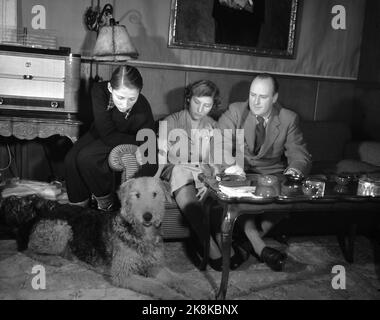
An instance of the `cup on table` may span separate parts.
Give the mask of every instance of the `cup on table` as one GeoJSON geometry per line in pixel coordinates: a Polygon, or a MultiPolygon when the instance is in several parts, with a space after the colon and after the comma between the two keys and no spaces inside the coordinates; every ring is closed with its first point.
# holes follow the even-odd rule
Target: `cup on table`
{"type": "Polygon", "coordinates": [[[303,184],[302,189],[303,193],[308,196],[313,197],[322,197],[324,196],[325,188],[325,182],[320,180],[314,179],[306,179],[303,184]]]}
{"type": "Polygon", "coordinates": [[[257,196],[264,197],[262,198],[274,197],[278,196],[280,192],[279,187],[279,181],[277,177],[273,175],[261,175],[258,177],[257,184],[255,195],[257,196]]]}
{"type": "Polygon", "coordinates": [[[373,197],[380,196],[380,177],[374,176],[365,176],[367,175],[360,177],[358,184],[357,195],[362,196],[369,196],[373,197]]]}

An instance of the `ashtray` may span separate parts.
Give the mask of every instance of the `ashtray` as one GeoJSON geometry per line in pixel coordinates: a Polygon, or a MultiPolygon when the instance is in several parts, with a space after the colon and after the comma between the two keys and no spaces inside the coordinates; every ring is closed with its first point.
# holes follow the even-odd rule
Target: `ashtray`
{"type": "Polygon", "coordinates": [[[375,197],[380,196],[380,177],[376,176],[365,175],[360,178],[359,179],[358,184],[357,195],[362,196],[370,196],[375,197]]]}
{"type": "Polygon", "coordinates": [[[325,186],[325,182],[320,180],[314,179],[308,179],[306,180],[305,180],[302,186],[302,190],[303,192],[306,196],[315,197],[322,197],[324,196],[325,186]]]}

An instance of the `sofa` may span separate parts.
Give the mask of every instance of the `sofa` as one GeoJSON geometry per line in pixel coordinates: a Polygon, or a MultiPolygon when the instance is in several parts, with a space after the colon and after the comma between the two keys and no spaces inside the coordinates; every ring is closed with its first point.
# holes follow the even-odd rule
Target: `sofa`
{"type": "Polygon", "coordinates": [[[352,136],[350,128],[348,124],[340,122],[324,121],[307,121],[301,123],[301,128],[309,151],[312,155],[312,161],[313,161],[311,174],[352,173],[358,174],[363,173],[380,171],[380,142],[370,141],[356,141],[352,140],[352,136]]]}
{"type": "MultiPolygon", "coordinates": [[[[356,174],[360,173],[380,171],[380,142],[366,141],[352,141],[352,136],[348,124],[339,122],[321,121],[309,121],[300,123],[309,151],[312,155],[313,162],[311,174],[352,173],[356,174]]],[[[111,152],[109,158],[109,163],[111,168],[117,171],[122,171],[122,182],[132,177],[138,169],[138,165],[135,158],[136,146],[130,145],[121,145],[114,148],[111,152]]],[[[184,238],[189,236],[190,232],[174,200],[166,203],[166,210],[162,226],[164,239],[171,239],[184,238]]]]}

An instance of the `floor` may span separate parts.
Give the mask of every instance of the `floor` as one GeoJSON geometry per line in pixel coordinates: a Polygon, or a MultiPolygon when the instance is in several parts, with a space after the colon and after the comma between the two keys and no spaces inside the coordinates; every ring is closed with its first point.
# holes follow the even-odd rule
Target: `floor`
{"type": "MultiPolygon", "coordinates": [[[[241,267],[230,273],[227,299],[237,300],[380,300],[380,260],[378,244],[363,236],[357,238],[355,244],[355,263],[351,264],[346,263],[343,257],[335,236],[314,236],[290,238],[287,246],[279,243],[274,240],[268,239],[268,244],[287,251],[290,259],[287,269],[283,272],[274,272],[251,256],[241,267]]],[[[152,298],[130,290],[114,287],[99,274],[92,271],[84,265],[72,262],[59,257],[54,257],[47,266],[42,264],[46,272],[46,287],[43,291],[33,289],[36,283],[34,279],[39,272],[40,261],[33,259],[23,253],[17,252],[15,240],[0,240],[0,299],[65,299],[69,300],[80,299],[105,299],[146,300],[152,298]]],[[[214,295],[220,282],[221,273],[209,270],[201,272],[195,267],[184,242],[165,242],[165,252],[167,265],[171,270],[192,281],[199,289],[214,295]]]]}

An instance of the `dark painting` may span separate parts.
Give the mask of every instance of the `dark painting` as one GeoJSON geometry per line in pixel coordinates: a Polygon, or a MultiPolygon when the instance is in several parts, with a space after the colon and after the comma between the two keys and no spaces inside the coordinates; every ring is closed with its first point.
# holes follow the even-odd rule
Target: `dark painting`
{"type": "Polygon", "coordinates": [[[186,48],[236,52],[261,55],[278,56],[290,58],[294,57],[296,22],[299,0],[172,0],[169,37],[169,46],[186,48]]]}

